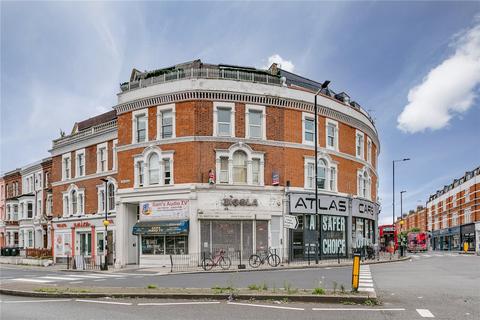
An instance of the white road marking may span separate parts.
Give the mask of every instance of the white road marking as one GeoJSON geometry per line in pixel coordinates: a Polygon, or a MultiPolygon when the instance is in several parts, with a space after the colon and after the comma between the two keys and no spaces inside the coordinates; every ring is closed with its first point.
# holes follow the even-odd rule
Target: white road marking
{"type": "Polygon", "coordinates": [[[363,281],[360,285],[360,287],[373,287],[373,283],[364,283],[363,281]]]}
{"type": "Polygon", "coordinates": [[[82,281],[73,281],[68,283],[72,284],[79,284],[84,282],[82,281]]]}
{"type": "Polygon", "coordinates": [[[105,304],[122,305],[132,305],[132,303],[122,302],[106,301],[92,300],[76,299],[75,301],[79,302],[94,303],[105,304]]]}
{"type": "Polygon", "coordinates": [[[102,278],[101,276],[93,275],[74,275],[74,277],[79,278],[91,278],[93,279],[102,278]]]}
{"type": "Polygon", "coordinates": [[[91,275],[102,277],[115,277],[117,278],[124,277],[124,275],[116,274],[107,274],[101,273],[103,274],[88,274],[91,275]]]}
{"type": "Polygon", "coordinates": [[[375,292],[374,288],[370,288],[360,287],[359,286],[358,291],[367,292],[375,292]]]}
{"type": "Polygon", "coordinates": [[[424,296],[420,296],[416,298],[421,299],[424,298],[422,297],[424,296]]]}
{"type": "Polygon", "coordinates": [[[8,301],[3,301],[3,303],[32,303],[49,302],[64,302],[73,300],[71,299],[52,299],[50,300],[45,299],[41,300],[26,300],[18,301],[20,300],[8,301]]]}
{"type": "Polygon", "coordinates": [[[434,318],[435,316],[427,309],[416,309],[416,310],[419,314],[421,316],[425,318],[434,318]]]}
{"type": "Polygon", "coordinates": [[[95,282],[106,281],[106,279],[95,279],[97,280],[92,280],[95,282]]]}
{"type": "Polygon", "coordinates": [[[14,281],[31,282],[40,283],[49,283],[53,281],[49,280],[34,279],[20,278],[15,278],[17,279],[11,279],[14,281]]]}
{"type": "Polygon", "coordinates": [[[306,310],[304,308],[286,307],[282,306],[264,305],[257,304],[241,303],[231,302],[227,302],[227,304],[236,305],[247,306],[256,307],[271,308],[278,309],[293,310],[297,310],[302,311],[306,310]]]}
{"type": "Polygon", "coordinates": [[[313,311],[405,311],[405,308],[381,308],[383,309],[377,308],[312,308],[313,311]]]}
{"type": "Polygon", "coordinates": [[[138,303],[138,306],[161,306],[180,305],[192,305],[211,304],[218,304],[221,302],[217,301],[213,301],[209,302],[181,302],[163,303],[138,303]]]}
{"type": "Polygon", "coordinates": [[[80,278],[70,277],[62,277],[44,276],[46,277],[41,277],[41,279],[54,280],[69,280],[71,281],[80,280],[80,278]]]}

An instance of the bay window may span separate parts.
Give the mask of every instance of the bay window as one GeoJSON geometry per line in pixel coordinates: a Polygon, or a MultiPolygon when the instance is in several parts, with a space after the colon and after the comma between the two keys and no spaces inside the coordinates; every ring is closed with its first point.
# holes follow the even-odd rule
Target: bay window
{"type": "Polygon", "coordinates": [[[233,155],[233,183],[247,183],[247,156],[245,152],[238,150],[240,151],[236,151],[233,155]]]}
{"type": "Polygon", "coordinates": [[[263,152],[258,152],[254,151],[247,145],[238,143],[233,145],[227,150],[216,150],[216,182],[224,184],[237,184],[260,185],[264,185],[264,171],[263,152]]]}
{"type": "Polygon", "coordinates": [[[159,184],[160,180],[160,175],[159,177],[160,171],[160,162],[158,154],[154,153],[150,156],[148,164],[149,174],[149,183],[150,185],[155,184],[159,184]]]}

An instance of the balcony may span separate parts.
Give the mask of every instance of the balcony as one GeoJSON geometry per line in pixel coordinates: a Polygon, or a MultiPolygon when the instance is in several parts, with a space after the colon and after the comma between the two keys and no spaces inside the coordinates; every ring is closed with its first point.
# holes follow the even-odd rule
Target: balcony
{"type": "Polygon", "coordinates": [[[122,83],[120,86],[121,91],[125,92],[162,83],[163,83],[186,79],[196,79],[200,78],[209,79],[220,79],[241,81],[248,82],[253,82],[280,86],[282,83],[280,77],[261,72],[257,70],[233,69],[214,67],[205,67],[203,68],[189,68],[164,70],[164,72],[147,78],[129,82],[122,83]]]}
{"type": "Polygon", "coordinates": [[[52,148],[57,148],[69,144],[76,142],[90,136],[108,132],[117,129],[117,119],[97,125],[70,135],[66,136],[53,140],[52,144],[52,148]]]}

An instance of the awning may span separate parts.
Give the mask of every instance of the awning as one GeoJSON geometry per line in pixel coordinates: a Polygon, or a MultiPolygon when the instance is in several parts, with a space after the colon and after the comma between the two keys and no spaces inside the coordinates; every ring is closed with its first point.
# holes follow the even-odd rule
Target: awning
{"type": "Polygon", "coordinates": [[[189,224],[189,220],[176,220],[172,221],[141,221],[136,223],[133,227],[132,233],[135,235],[143,235],[147,234],[158,235],[188,235],[189,224]]]}

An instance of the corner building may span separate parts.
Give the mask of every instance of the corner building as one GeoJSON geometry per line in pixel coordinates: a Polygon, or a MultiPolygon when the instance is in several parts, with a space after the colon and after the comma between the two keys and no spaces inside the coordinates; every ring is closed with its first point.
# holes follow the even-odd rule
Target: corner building
{"type": "Polygon", "coordinates": [[[195,61],[149,72],[132,71],[130,80],[122,84],[115,109],[118,117],[118,161],[116,223],[116,263],[120,266],[135,264],[145,266],[165,264],[171,255],[214,253],[221,249],[247,257],[253,252],[275,248],[282,257],[304,257],[305,247],[319,242],[322,255],[327,256],[340,251],[344,255],[350,254],[355,247],[374,243],[378,215],[377,192],[377,156],[379,152],[379,139],[373,122],[366,112],[345,93],[336,94],[328,89],[319,94],[318,135],[319,216],[314,215],[314,148],[314,124],[313,101],[320,84],[285,71],[274,65],[268,70],[222,65],[211,65],[195,61]],[[296,230],[284,229],[283,215],[296,214],[301,222],[296,230]]]}

